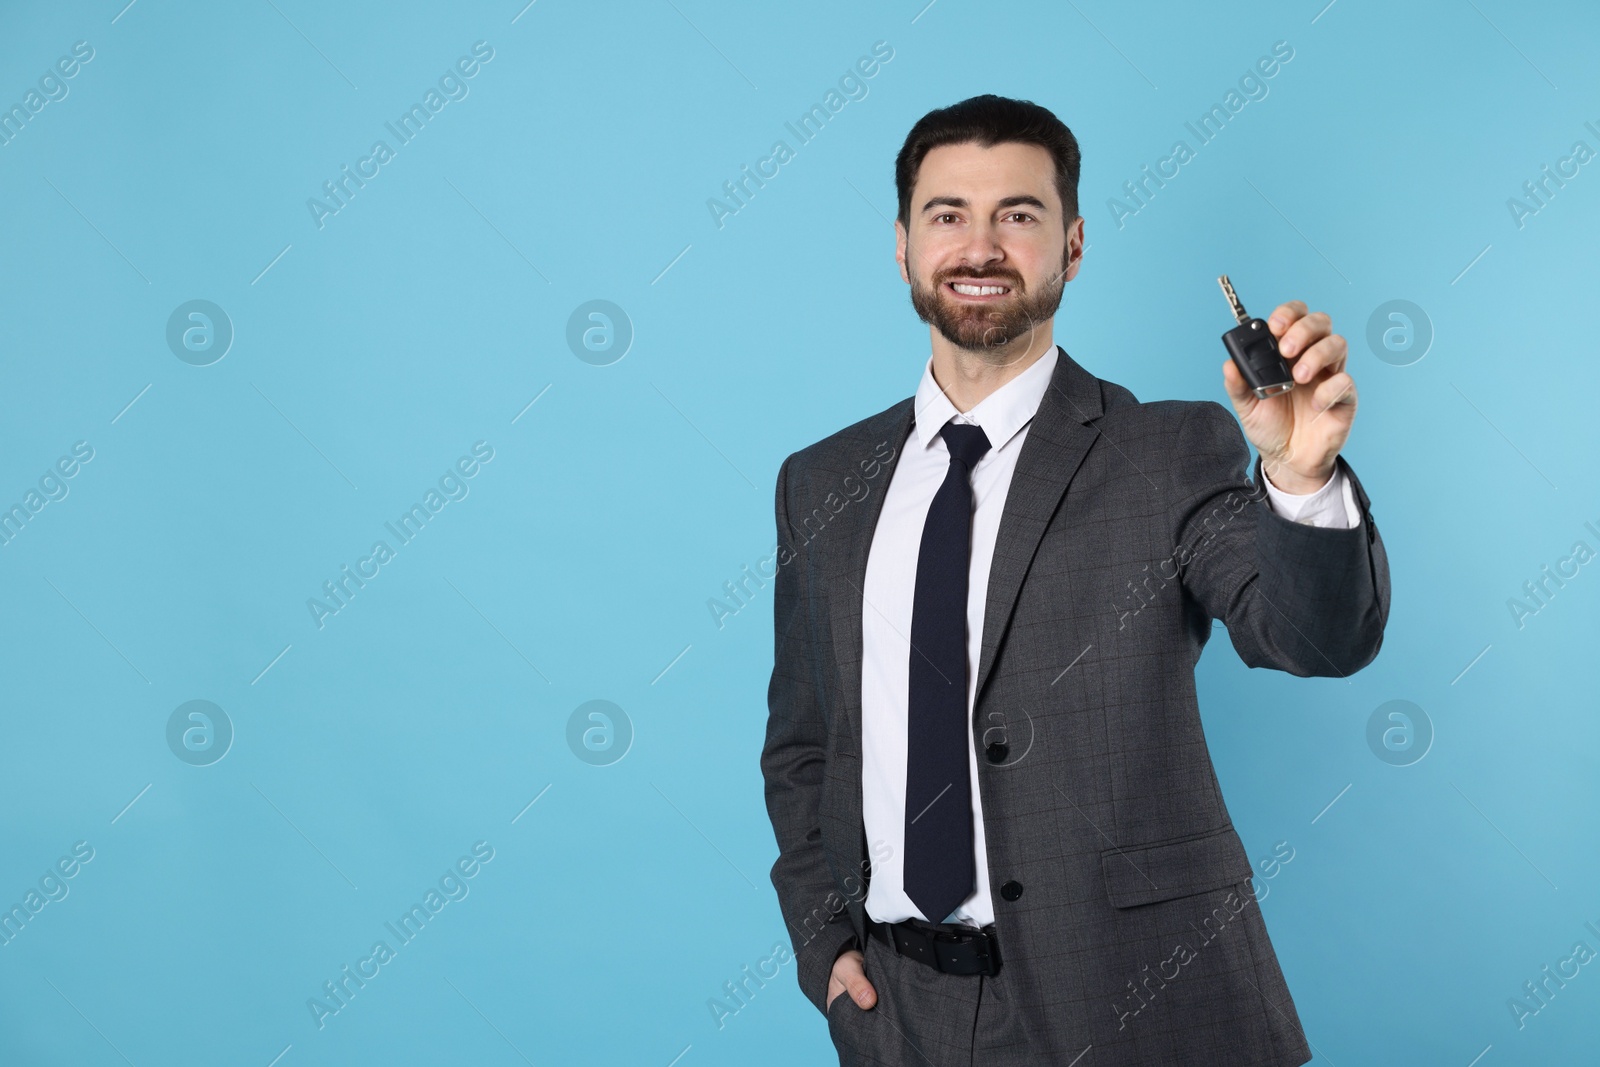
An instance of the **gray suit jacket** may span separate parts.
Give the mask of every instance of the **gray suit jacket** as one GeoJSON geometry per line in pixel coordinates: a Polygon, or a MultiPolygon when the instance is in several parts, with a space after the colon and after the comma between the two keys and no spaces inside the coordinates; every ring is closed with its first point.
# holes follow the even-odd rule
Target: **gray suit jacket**
{"type": "MultiPolygon", "coordinates": [[[[1293,523],[1270,510],[1234,413],[1214,401],[1140,403],[1127,389],[1094,376],[1061,351],[1053,379],[1023,443],[999,527],[988,592],[973,727],[1002,969],[1034,1061],[1067,1064],[1092,1042],[1094,1065],[1191,1062],[1296,1065],[1311,1056],[1249,883],[1253,869],[1226,809],[1203,735],[1192,671],[1218,618],[1245,664],[1307,676],[1345,676],[1371,662],[1380,648],[1390,597],[1387,559],[1363,490],[1343,458],[1363,519],[1347,531],[1293,523]]],[[[786,458],[776,486],[775,658],[761,767],[779,854],[770,874],[795,948],[800,989],[822,1013],[832,964],[851,938],[864,944],[868,854],[862,819],[861,744],[862,590],[869,546],[889,478],[912,425],[911,397],[786,458]]]]}

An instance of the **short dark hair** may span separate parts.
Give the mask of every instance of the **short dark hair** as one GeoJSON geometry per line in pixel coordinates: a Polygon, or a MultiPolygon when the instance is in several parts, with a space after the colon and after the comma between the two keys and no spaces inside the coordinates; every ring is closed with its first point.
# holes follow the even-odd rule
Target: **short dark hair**
{"type": "Polygon", "coordinates": [[[895,161],[899,221],[909,229],[912,189],[925,156],[935,147],[974,142],[985,148],[1011,142],[1037,145],[1047,150],[1055,163],[1056,188],[1065,212],[1064,227],[1078,217],[1077,189],[1081,164],[1080,148],[1072,132],[1049,110],[1030,101],[983,94],[925,114],[913,127],[895,161]]]}

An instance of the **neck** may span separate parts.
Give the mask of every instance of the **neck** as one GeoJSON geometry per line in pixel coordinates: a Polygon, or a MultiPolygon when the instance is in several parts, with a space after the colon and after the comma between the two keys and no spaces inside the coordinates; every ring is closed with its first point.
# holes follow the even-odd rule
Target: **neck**
{"type": "Polygon", "coordinates": [[[1054,348],[1053,323],[1048,320],[1038,329],[1008,345],[974,351],[956,346],[936,330],[930,328],[932,343],[932,372],[936,383],[959,412],[965,413],[1001,387],[1025,371],[1054,348]]]}

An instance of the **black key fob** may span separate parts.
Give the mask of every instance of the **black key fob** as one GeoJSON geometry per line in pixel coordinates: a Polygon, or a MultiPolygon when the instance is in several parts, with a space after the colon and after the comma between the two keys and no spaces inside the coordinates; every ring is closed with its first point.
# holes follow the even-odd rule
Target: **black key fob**
{"type": "Polygon", "coordinates": [[[1222,334],[1222,340],[1237,369],[1259,399],[1293,390],[1295,383],[1287,362],[1280,353],[1277,342],[1264,320],[1250,317],[1239,301],[1227,276],[1223,275],[1218,279],[1240,325],[1222,334]]]}

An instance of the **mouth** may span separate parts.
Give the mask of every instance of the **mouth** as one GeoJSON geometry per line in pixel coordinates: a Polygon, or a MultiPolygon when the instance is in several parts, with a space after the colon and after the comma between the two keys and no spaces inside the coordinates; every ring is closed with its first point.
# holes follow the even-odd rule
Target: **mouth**
{"type": "Polygon", "coordinates": [[[1011,293],[1011,286],[1004,284],[985,280],[971,281],[958,279],[945,282],[942,288],[962,300],[977,303],[1000,301],[1011,293]]]}

